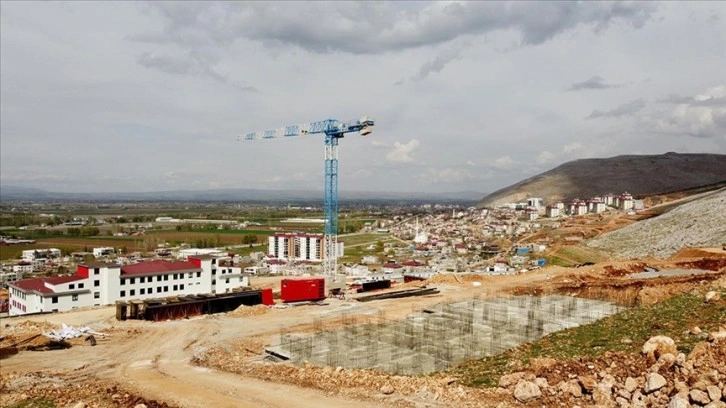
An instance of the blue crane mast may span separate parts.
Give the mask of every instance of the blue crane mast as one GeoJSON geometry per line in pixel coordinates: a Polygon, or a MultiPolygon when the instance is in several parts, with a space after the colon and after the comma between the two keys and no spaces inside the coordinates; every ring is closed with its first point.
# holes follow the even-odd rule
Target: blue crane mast
{"type": "Polygon", "coordinates": [[[365,116],[358,120],[343,122],[334,119],[330,119],[302,124],[285,126],[277,129],[248,133],[238,138],[238,140],[260,140],[314,134],[323,134],[325,143],[324,208],[324,219],[323,274],[332,276],[337,273],[338,204],[338,142],[347,133],[357,132],[364,137],[373,131],[374,121],[365,116]]]}

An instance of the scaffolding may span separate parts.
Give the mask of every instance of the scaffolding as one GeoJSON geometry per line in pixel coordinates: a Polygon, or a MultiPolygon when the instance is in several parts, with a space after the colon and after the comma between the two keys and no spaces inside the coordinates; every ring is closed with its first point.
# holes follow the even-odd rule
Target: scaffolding
{"type": "Polygon", "coordinates": [[[283,355],[294,363],[308,362],[313,364],[354,369],[366,368],[398,374],[415,375],[444,370],[463,361],[499,354],[515,346],[535,340],[557,331],[590,323],[619,312],[624,308],[608,302],[574,297],[552,295],[543,297],[527,296],[500,297],[483,299],[479,296],[465,301],[449,301],[411,313],[402,320],[390,321],[382,312],[374,317],[340,314],[339,329],[325,330],[321,320],[314,321],[312,334],[292,335],[282,328],[276,354],[283,355]]]}

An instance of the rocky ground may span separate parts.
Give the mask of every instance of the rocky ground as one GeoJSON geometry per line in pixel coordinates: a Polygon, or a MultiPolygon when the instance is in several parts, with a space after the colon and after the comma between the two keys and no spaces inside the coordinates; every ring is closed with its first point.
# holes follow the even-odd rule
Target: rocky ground
{"type": "Polygon", "coordinates": [[[721,190],[694,201],[684,204],[660,216],[633,224],[623,228],[600,236],[587,242],[588,247],[606,251],[621,259],[667,258],[685,247],[720,247],[726,244],[726,190],[721,190]]]}

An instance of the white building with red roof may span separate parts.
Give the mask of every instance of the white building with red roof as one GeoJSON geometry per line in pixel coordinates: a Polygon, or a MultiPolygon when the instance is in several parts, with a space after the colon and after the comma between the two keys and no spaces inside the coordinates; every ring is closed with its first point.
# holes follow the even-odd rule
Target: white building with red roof
{"type": "Polygon", "coordinates": [[[172,261],[157,260],[128,265],[97,263],[79,264],[75,275],[59,277],[43,277],[20,280],[9,284],[11,316],[32,313],[67,311],[75,308],[113,304],[117,301],[140,300],[176,296],[211,293],[225,293],[235,288],[249,285],[249,278],[242,274],[242,267],[218,265],[216,257],[205,255],[189,257],[187,261],[172,261]]]}

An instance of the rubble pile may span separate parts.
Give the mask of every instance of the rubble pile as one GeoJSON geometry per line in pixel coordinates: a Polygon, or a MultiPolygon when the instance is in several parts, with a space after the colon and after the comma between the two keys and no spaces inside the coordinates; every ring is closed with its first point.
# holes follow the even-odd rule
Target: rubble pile
{"type": "Polygon", "coordinates": [[[265,305],[260,304],[258,305],[250,306],[242,305],[233,311],[229,312],[226,316],[237,317],[249,317],[261,315],[266,313],[271,309],[265,305]]]}

